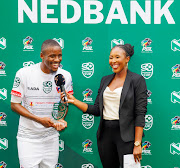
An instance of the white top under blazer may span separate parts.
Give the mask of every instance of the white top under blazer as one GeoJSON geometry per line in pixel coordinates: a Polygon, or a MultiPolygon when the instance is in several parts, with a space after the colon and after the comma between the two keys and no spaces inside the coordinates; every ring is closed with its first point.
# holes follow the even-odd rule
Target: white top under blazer
{"type": "Polygon", "coordinates": [[[107,86],[103,94],[103,103],[104,107],[103,110],[103,119],[108,120],[119,120],[119,111],[120,101],[122,89],[123,87],[116,88],[114,91],[111,91],[109,87],[107,86]]]}

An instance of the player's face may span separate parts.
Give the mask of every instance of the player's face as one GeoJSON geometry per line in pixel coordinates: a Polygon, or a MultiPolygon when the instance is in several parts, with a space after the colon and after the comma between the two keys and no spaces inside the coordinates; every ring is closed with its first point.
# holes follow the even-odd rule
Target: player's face
{"type": "Polygon", "coordinates": [[[42,53],[41,54],[43,69],[43,70],[45,73],[49,73],[57,71],[61,61],[62,61],[62,51],[60,46],[52,46],[54,47],[49,47],[42,53]]]}
{"type": "Polygon", "coordinates": [[[128,56],[126,56],[126,52],[122,49],[118,47],[115,47],[115,48],[111,50],[109,58],[109,63],[112,68],[114,73],[119,73],[127,67],[127,63],[129,62],[130,57],[128,56]]]}

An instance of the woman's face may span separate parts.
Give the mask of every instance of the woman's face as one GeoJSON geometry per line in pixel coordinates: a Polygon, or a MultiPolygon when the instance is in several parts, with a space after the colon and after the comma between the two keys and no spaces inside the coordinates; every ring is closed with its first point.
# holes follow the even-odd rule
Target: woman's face
{"type": "Polygon", "coordinates": [[[126,56],[126,53],[122,48],[116,47],[112,49],[110,53],[109,59],[109,63],[112,68],[114,73],[119,73],[127,67],[127,63],[129,62],[130,58],[129,56],[126,56]]]}

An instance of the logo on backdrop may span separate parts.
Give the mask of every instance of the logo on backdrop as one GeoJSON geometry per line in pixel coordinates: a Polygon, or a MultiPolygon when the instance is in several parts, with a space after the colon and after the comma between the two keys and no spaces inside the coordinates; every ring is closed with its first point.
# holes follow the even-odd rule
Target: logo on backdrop
{"type": "Polygon", "coordinates": [[[180,153],[180,143],[175,144],[174,141],[171,145],[170,143],[170,153],[174,155],[177,154],[179,155],[180,153]]]}
{"type": "Polygon", "coordinates": [[[8,147],[8,140],[5,138],[1,139],[0,140],[0,149],[6,150],[8,147]]]}
{"type": "Polygon", "coordinates": [[[173,73],[172,78],[175,79],[180,79],[180,64],[177,64],[171,68],[173,73]]]}
{"type": "Polygon", "coordinates": [[[147,94],[148,98],[147,97],[148,104],[152,104],[152,100],[149,98],[151,95],[153,93],[149,90],[147,90],[147,94]]]}
{"type": "Polygon", "coordinates": [[[24,46],[24,50],[22,51],[34,51],[33,46],[32,44],[33,40],[30,36],[27,36],[23,41],[24,46]]]}
{"type": "Polygon", "coordinates": [[[81,168],[94,168],[94,166],[90,163],[88,164],[83,164],[81,168]]]}
{"type": "Polygon", "coordinates": [[[8,116],[3,112],[0,112],[0,126],[7,126],[7,125],[6,121],[2,121],[6,119],[5,118],[8,116]]]}
{"type": "Polygon", "coordinates": [[[151,45],[152,41],[150,38],[146,38],[142,41],[141,42],[142,47],[143,45],[142,52],[143,53],[152,53],[152,47],[148,47],[151,45]]]}
{"type": "Polygon", "coordinates": [[[3,161],[1,161],[0,164],[0,168],[6,168],[7,164],[3,161]]]}
{"type": "Polygon", "coordinates": [[[179,92],[173,91],[171,94],[171,102],[173,103],[177,103],[175,102],[180,103],[180,90],[179,92]]]}
{"type": "Polygon", "coordinates": [[[21,81],[19,77],[15,77],[14,81],[13,88],[15,88],[19,87],[21,81]]]}
{"type": "Polygon", "coordinates": [[[93,154],[92,148],[89,147],[91,147],[93,142],[90,140],[89,139],[85,140],[82,144],[83,149],[84,147],[83,152],[84,153],[93,154]]]}
{"type": "Polygon", "coordinates": [[[173,39],[171,42],[171,50],[176,51],[180,51],[180,38],[179,40],[173,39]]]}
{"type": "Polygon", "coordinates": [[[83,114],[82,117],[82,126],[83,124],[84,128],[89,129],[94,125],[94,116],[92,115],[87,114],[83,114]]]}
{"type": "Polygon", "coordinates": [[[117,39],[113,39],[112,41],[111,39],[111,50],[114,46],[119,45],[124,45],[124,41],[121,39],[115,40],[117,39]]]}
{"type": "Polygon", "coordinates": [[[36,64],[32,61],[28,61],[30,62],[25,62],[23,63],[23,67],[25,67],[30,66],[36,64]]]}
{"type": "Polygon", "coordinates": [[[146,166],[141,166],[141,168],[152,168],[152,167],[148,165],[146,166]]]}
{"type": "Polygon", "coordinates": [[[58,43],[61,47],[62,50],[64,47],[64,40],[60,38],[58,39],[54,38],[52,39],[58,42],[58,43]]]}
{"type": "Polygon", "coordinates": [[[59,163],[55,165],[55,168],[63,168],[63,166],[59,163]]]}
{"type": "Polygon", "coordinates": [[[149,149],[151,145],[152,144],[148,141],[146,141],[142,143],[142,155],[151,155],[151,150],[149,150],[149,149]]]}
{"type": "Polygon", "coordinates": [[[82,93],[84,97],[83,102],[89,103],[93,103],[93,99],[89,96],[91,96],[93,92],[92,90],[88,88],[89,89],[87,89],[84,91],[82,93]]]}
{"type": "Polygon", "coordinates": [[[4,62],[0,62],[0,76],[6,76],[6,73],[4,69],[5,69],[6,64],[4,62]]]}
{"type": "Polygon", "coordinates": [[[84,77],[89,78],[94,74],[94,64],[90,62],[86,63],[83,63],[82,66],[82,73],[84,77]]]}
{"type": "Polygon", "coordinates": [[[148,130],[152,127],[153,123],[153,119],[152,115],[145,115],[145,125],[144,130],[148,131],[146,130],[148,130]]]}
{"type": "Polygon", "coordinates": [[[61,153],[64,149],[64,141],[63,140],[59,140],[59,150],[61,153]]]}
{"type": "Polygon", "coordinates": [[[6,40],[3,36],[0,40],[0,48],[4,50],[6,47],[6,40]]]}
{"type": "Polygon", "coordinates": [[[145,63],[141,65],[141,75],[146,79],[148,79],[152,77],[153,73],[153,65],[150,63],[145,63]]]}
{"type": "Polygon", "coordinates": [[[3,89],[0,89],[0,99],[4,99],[3,100],[7,99],[7,91],[4,87],[3,89]]]}
{"type": "Polygon", "coordinates": [[[180,116],[175,116],[175,117],[171,119],[171,123],[172,125],[171,130],[180,130],[180,116]]]}
{"type": "Polygon", "coordinates": [[[47,94],[49,94],[52,90],[52,82],[50,81],[47,81],[43,82],[43,91],[47,94]]]}
{"type": "Polygon", "coordinates": [[[93,49],[91,45],[93,41],[90,37],[86,37],[83,41],[82,39],[82,44],[84,47],[83,48],[83,52],[93,52],[93,49]]]}

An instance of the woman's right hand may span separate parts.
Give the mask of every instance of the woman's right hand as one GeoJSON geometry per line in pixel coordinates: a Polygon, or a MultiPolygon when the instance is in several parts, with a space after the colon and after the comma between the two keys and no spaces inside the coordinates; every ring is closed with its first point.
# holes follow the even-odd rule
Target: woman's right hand
{"type": "MultiPolygon", "coordinates": [[[[73,104],[75,100],[75,97],[73,95],[66,92],[67,97],[68,101],[68,103],[72,103],[73,104]]],[[[61,96],[61,99],[64,103],[64,98],[65,94],[62,92],[60,92],[61,96]]]]}

